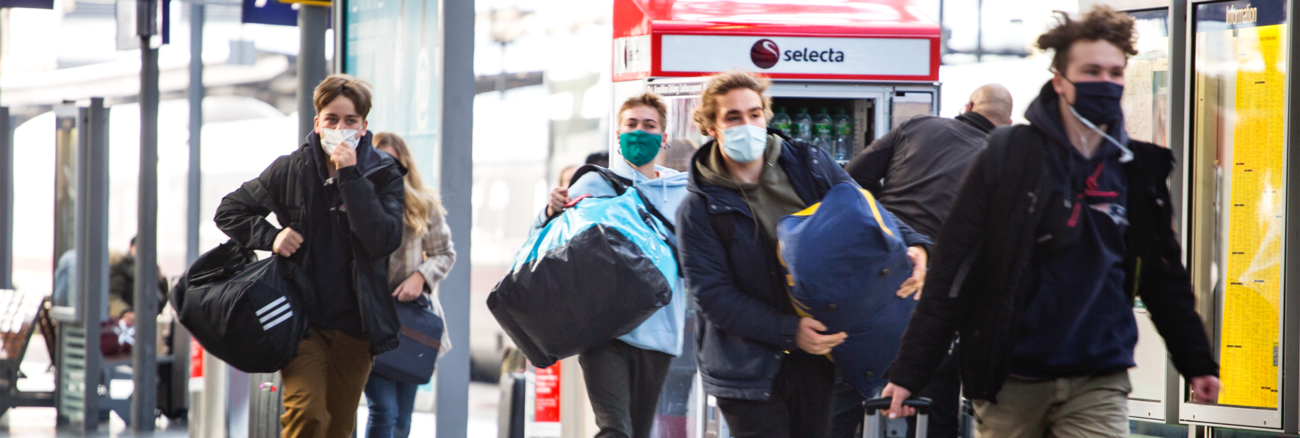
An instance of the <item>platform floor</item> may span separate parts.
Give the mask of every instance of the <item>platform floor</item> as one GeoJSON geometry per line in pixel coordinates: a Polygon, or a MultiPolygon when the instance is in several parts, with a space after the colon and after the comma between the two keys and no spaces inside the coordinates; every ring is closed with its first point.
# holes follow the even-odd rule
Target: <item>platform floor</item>
{"type": "MultiPolygon", "coordinates": [[[[59,431],[55,429],[56,411],[52,408],[13,408],[0,419],[0,437],[29,438],[70,437],[138,437],[183,438],[189,436],[187,425],[182,422],[170,422],[165,418],[160,418],[157,423],[157,431],[150,433],[133,433],[120,418],[112,414],[107,424],[101,424],[99,433],[83,435],[75,431],[59,431]]],[[[468,437],[497,437],[497,408],[499,397],[497,386],[483,383],[470,383],[468,437]]],[[[18,381],[19,390],[30,391],[51,391],[55,386],[53,372],[48,369],[51,362],[43,341],[37,333],[32,339],[21,368],[28,378],[18,381]]],[[[436,414],[432,412],[422,412],[418,410],[413,414],[412,425],[413,436],[432,437],[436,426],[436,414]]],[[[130,395],[132,388],[131,380],[118,380],[113,383],[112,397],[123,398],[130,395]]],[[[363,401],[358,408],[358,435],[363,438],[368,411],[363,401]]]]}

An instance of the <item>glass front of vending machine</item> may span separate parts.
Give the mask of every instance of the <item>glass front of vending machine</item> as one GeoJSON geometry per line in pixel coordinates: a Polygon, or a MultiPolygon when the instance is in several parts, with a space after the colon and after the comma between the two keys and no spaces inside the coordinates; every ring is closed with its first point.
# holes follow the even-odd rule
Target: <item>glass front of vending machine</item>
{"type": "MultiPolygon", "coordinates": [[[[772,99],[774,117],[768,127],[783,129],[789,136],[816,144],[825,141],[827,151],[844,150],[843,154],[835,158],[843,164],[893,127],[917,115],[938,115],[938,84],[871,84],[844,82],[814,82],[774,80],[769,92],[772,99]]],[[[704,394],[697,372],[695,344],[696,314],[692,306],[687,309],[685,340],[682,355],[673,359],[660,399],[653,437],[698,437],[721,438],[730,436],[713,400],[704,394]]],[[[662,97],[668,109],[666,132],[667,150],[656,159],[658,165],[689,172],[690,160],[697,149],[711,139],[701,134],[691,115],[698,106],[706,78],[652,78],[645,82],[644,89],[662,97]]],[[[635,94],[640,88],[616,85],[615,98],[625,98],[635,94]]],[[[617,148],[611,148],[611,154],[617,154],[617,148]]]]}
{"type": "MultiPolygon", "coordinates": [[[[781,129],[790,137],[816,144],[826,142],[824,149],[833,153],[841,165],[893,127],[917,115],[938,115],[938,85],[884,85],[841,82],[806,82],[774,80],[768,94],[772,97],[773,120],[769,120],[769,127],[781,129]]],[[[692,153],[710,139],[700,133],[692,118],[692,113],[699,104],[704,84],[700,78],[650,79],[646,89],[663,97],[668,108],[667,134],[668,152],[659,156],[657,164],[686,172],[692,153]]]]}

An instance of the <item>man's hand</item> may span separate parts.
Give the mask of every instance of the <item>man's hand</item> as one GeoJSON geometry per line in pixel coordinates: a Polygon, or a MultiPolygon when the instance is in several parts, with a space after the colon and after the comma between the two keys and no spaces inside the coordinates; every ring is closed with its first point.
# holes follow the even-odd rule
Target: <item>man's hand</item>
{"type": "Polygon", "coordinates": [[[273,252],[283,257],[289,257],[299,249],[304,240],[300,234],[291,228],[286,227],[277,235],[273,244],[273,252]]]}
{"type": "Polygon", "coordinates": [[[1221,383],[1219,379],[1212,375],[1193,377],[1190,381],[1190,385],[1193,397],[1193,402],[1197,403],[1210,404],[1216,403],[1220,391],[1221,383]]]}
{"type": "Polygon", "coordinates": [[[805,317],[800,319],[798,330],[796,334],[796,345],[801,349],[811,354],[818,355],[828,354],[832,348],[840,344],[847,338],[847,334],[842,332],[830,335],[823,335],[817,332],[827,330],[826,326],[820,322],[812,318],[805,317]]]}
{"type": "Polygon", "coordinates": [[[881,397],[892,397],[892,402],[889,410],[885,412],[890,419],[915,415],[915,409],[911,407],[905,406],[902,403],[913,395],[905,388],[898,386],[891,382],[885,387],[881,393],[881,397]]]}
{"type": "Polygon", "coordinates": [[[547,216],[552,217],[558,215],[563,209],[565,204],[569,202],[568,192],[566,187],[557,187],[551,191],[547,208],[547,216]]]}
{"type": "Polygon", "coordinates": [[[422,292],[425,283],[425,279],[421,273],[415,272],[398,286],[392,295],[402,302],[408,302],[417,299],[422,292]]]}
{"type": "Polygon", "coordinates": [[[134,327],[135,317],[133,311],[127,311],[122,314],[120,320],[125,323],[129,327],[134,327]]]}
{"type": "Polygon", "coordinates": [[[905,298],[913,294],[915,300],[920,300],[920,292],[923,287],[928,265],[927,266],[928,255],[927,251],[922,247],[918,246],[908,247],[907,254],[914,266],[912,276],[905,281],[897,292],[897,297],[905,298]]]}
{"type": "MultiPolygon", "coordinates": [[[[356,164],[356,151],[345,143],[340,143],[331,154],[330,159],[337,169],[353,166],[356,164]]],[[[360,131],[357,135],[359,136],[365,133],[360,131]]]]}

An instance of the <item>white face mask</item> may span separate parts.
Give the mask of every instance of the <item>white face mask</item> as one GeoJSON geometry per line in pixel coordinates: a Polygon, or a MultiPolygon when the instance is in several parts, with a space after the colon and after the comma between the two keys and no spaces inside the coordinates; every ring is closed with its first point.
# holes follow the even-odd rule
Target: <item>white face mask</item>
{"type": "Polygon", "coordinates": [[[322,148],[327,155],[331,155],[336,147],[342,143],[346,144],[354,150],[358,147],[359,140],[356,135],[359,130],[351,129],[347,129],[339,130],[327,128],[321,128],[321,140],[322,148]]]}
{"type": "Polygon", "coordinates": [[[723,130],[723,150],[727,157],[738,163],[749,163],[762,158],[767,145],[767,128],[747,124],[743,124],[723,130]]]}

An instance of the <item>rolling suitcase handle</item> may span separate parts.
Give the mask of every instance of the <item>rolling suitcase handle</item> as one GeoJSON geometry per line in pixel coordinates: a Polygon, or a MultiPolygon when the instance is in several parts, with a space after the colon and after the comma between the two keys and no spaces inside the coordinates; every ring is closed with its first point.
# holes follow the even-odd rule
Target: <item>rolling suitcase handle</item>
{"type": "MultiPolygon", "coordinates": [[[[891,406],[892,398],[884,397],[877,397],[863,402],[865,413],[863,432],[862,438],[871,438],[875,436],[885,436],[884,431],[885,422],[881,421],[881,416],[877,415],[877,411],[887,410],[891,406]]],[[[913,407],[917,412],[916,431],[915,438],[925,438],[927,434],[928,419],[931,402],[930,398],[920,397],[914,397],[904,401],[904,406],[913,407]]]]}

